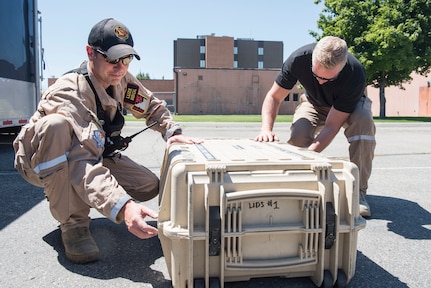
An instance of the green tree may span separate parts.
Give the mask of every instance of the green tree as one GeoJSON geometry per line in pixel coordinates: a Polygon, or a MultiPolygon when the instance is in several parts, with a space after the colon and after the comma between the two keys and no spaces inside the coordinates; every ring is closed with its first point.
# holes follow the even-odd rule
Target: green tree
{"type": "MultiPolygon", "coordinates": [[[[402,84],[411,80],[410,74],[414,71],[424,76],[430,71],[431,59],[431,0],[366,0],[362,1],[354,0],[325,0],[323,10],[317,23],[322,32],[321,37],[315,32],[310,32],[316,39],[330,35],[337,36],[346,40],[349,46],[349,50],[362,62],[366,70],[368,85],[379,88],[380,108],[380,118],[386,118],[386,108],[385,87],[396,86],[402,88],[402,84]]],[[[322,0],[314,0],[316,5],[322,0]]]]}
{"type": "Polygon", "coordinates": [[[138,72],[140,73],[136,75],[136,78],[139,80],[149,80],[151,79],[148,73],[145,74],[141,72],[138,72]]]}

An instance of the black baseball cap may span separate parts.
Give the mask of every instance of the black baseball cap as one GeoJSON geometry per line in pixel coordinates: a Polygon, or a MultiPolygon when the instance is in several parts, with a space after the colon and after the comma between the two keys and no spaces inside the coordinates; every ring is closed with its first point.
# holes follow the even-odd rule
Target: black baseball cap
{"type": "Polygon", "coordinates": [[[134,45],[133,39],[131,34],[127,27],[121,23],[112,18],[108,18],[99,22],[94,26],[90,32],[88,39],[88,44],[93,47],[101,49],[106,55],[108,57],[112,59],[117,59],[129,55],[134,55],[140,61],[140,57],[133,47],[134,45]]]}

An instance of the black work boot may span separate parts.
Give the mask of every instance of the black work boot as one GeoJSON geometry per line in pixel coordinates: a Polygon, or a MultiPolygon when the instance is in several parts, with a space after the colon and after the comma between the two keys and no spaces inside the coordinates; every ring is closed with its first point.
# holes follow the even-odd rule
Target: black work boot
{"type": "Polygon", "coordinates": [[[97,261],[100,255],[99,249],[92,236],[91,235],[88,227],[78,227],[62,232],[62,239],[65,249],[65,253],[67,258],[72,262],[82,264],[97,261]]]}

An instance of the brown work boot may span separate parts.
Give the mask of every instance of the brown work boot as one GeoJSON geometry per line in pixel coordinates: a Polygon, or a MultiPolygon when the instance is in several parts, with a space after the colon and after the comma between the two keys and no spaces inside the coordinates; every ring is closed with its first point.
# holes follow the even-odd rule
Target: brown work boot
{"type": "Polygon", "coordinates": [[[100,255],[99,249],[92,236],[91,235],[88,227],[78,227],[62,232],[62,239],[65,249],[65,253],[67,258],[72,262],[82,264],[97,261],[100,255]]]}

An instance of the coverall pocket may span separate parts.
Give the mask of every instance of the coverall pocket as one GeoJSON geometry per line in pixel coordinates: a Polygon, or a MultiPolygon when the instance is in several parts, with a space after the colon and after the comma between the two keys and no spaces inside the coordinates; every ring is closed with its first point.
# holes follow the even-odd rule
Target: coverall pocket
{"type": "Polygon", "coordinates": [[[43,185],[40,181],[39,176],[35,173],[31,164],[31,160],[36,150],[32,146],[32,140],[34,137],[35,132],[33,123],[23,125],[20,132],[14,141],[13,145],[15,152],[15,160],[14,165],[16,169],[25,180],[31,184],[39,187],[43,187],[43,185]]]}

